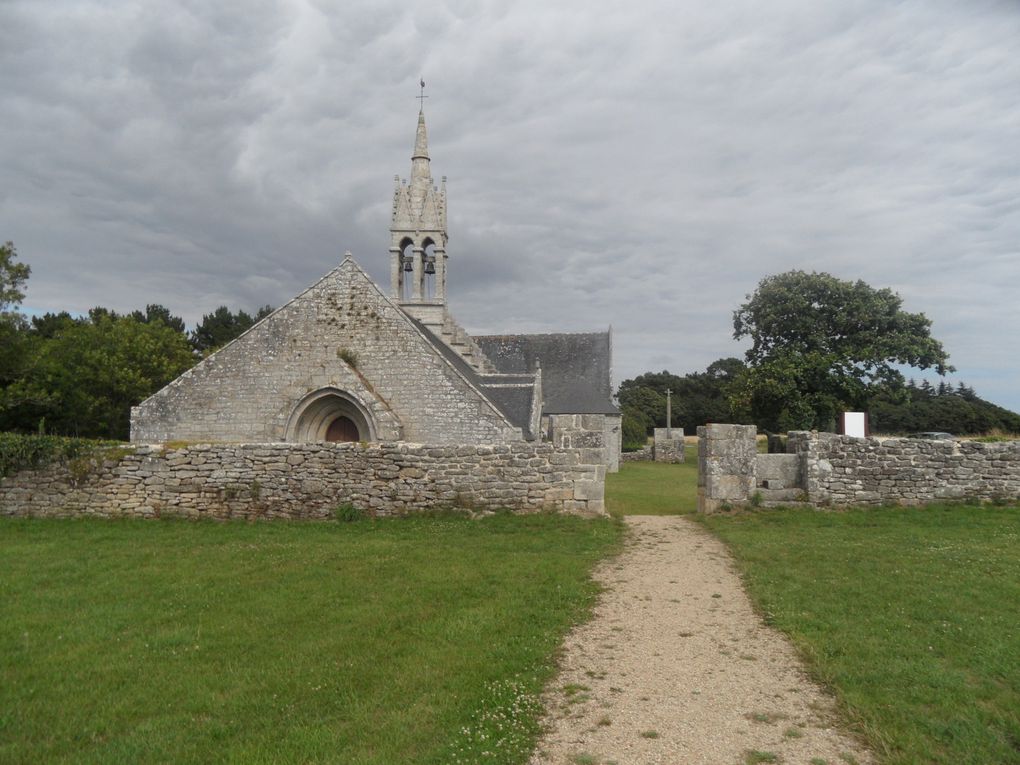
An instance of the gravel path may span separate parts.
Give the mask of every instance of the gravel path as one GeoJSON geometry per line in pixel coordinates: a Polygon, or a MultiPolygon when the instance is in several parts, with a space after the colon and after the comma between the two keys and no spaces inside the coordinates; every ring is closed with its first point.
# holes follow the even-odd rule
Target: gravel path
{"type": "Polygon", "coordinates": [[[548,730],[531,761],[532,765],[570,764],[627,765],[734,765],[747,762],[768,762],[840,765],[874,762],[862,745],[833,727],[833,702],[805,674],[790,644],[775,630],[766,626],[753,610],[725,546],[694,523],[682,517],[631,516],[627,520],[632,535],[622,556],[602,565],[595,576],[606,587],[591,621],[578,627],[566,640],[560,675],[545,698],[548,730]]]}

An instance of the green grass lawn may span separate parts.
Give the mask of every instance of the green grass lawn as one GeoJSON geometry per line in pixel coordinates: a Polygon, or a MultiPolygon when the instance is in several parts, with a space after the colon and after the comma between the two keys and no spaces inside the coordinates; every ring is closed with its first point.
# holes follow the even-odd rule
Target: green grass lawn
{"type": "Polygon", "coordinates": [[[697,506],[697,448],[687,447],[684,463],[676,464],[649,462],[622,462],[618,473],[607,475],[606,494],[607,509],[613,516],[636,515],[670,515],[696,512],[697,506]]]}
{"type": "Polygon", "coordinates": [[[1,520],[0,525],[0,762],[152,762],[523,763],[537,733],[538,694],[552,671],[554,654],[566,629],[585,615],[596,590],[588,576],[593,562],[617,546],[621,530],[615,522],[544,516],[496,516],[484,520],[426,519],[332,523],[212,523],[117,521],[1,520]]]}
{"type": "Polygon", "coordinates": [[[821,680],[836,690],[849,718],[858,724],[886,764],[946,763],[983,765],[1020,763],[1020,508],[944,506],[921,509],[869,509],[838,513],[790,510],[707,517],[704,522],[727,543],[743,567],[750,592],[769,621],[790,635],[821,680]]]}
{"type": "MultiPolygon", "coordinates": [[[[449,518],[333,523],[193,523],[174,521],[57,521],[0,519],[0,762],[151,762],[524,763],[537,733],[538,693],[551,675],[557,647],[567,627],[584,617],[596,591],[588,576],[594,561],[618,548],[622,531],[617,523],[562,517],[501,515],[478,521],[449,518]]],[[[768,620],[790,635],[819,679],[836,691],[848,719],[862,730],[888,765],[926,763],[1020,764],[1020,508],[948,506],[924,509],[870,509],[838,513],[792,510],[712,516],[702,520],[730,546],[745,572],[749,591],[768,620]]],[[[696,506],[696,463],[689,452],[687,464],[626,463],[607,483],[607,504],[614,514],[690,513],[696,506]]]]}

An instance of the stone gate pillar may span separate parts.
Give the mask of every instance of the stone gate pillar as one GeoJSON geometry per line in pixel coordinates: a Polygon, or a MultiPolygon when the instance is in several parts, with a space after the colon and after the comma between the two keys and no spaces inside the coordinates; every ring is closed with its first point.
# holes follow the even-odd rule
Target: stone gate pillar
{"type": "Polygon", "coordinates": [[[698,511],[704,513],[716,512],[724,506],[744,504],[749,500],[757,485],[756,474],[757,451],[756,444],[756,425],[743,425],[714,424],[697,427],[699,440],[698,511]]]}

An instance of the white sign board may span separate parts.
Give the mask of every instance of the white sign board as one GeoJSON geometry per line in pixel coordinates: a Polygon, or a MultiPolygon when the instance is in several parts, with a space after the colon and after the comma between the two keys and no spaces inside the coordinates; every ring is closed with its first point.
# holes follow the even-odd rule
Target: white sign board
{"type": "Polygon", "coordinates": [[[843,432],[845,435],[863,438],[866,437],[866,416],[864,412],[843,412],[843,432]]]}

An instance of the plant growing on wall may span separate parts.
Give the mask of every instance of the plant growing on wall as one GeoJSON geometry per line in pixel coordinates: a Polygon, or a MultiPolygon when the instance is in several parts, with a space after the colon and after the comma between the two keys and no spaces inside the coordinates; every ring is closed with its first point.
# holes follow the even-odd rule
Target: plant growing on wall
{"type": "Polygon", "coordinates": [[[40,468],[55,462],[69,462],[98,455],[98,458],[119,459],[129,452],[130,448],[115,442],[42,435],[25,435],[0,432],[0,477],[11,475],[21,470],[40,468]]]}
{"type": "Polygon", "coordinates": [[[358,358],[356,353],[350,349],[346,348],[339,348],[337,351],[337,357],[353,369],[357,369],[358,358]]]}

